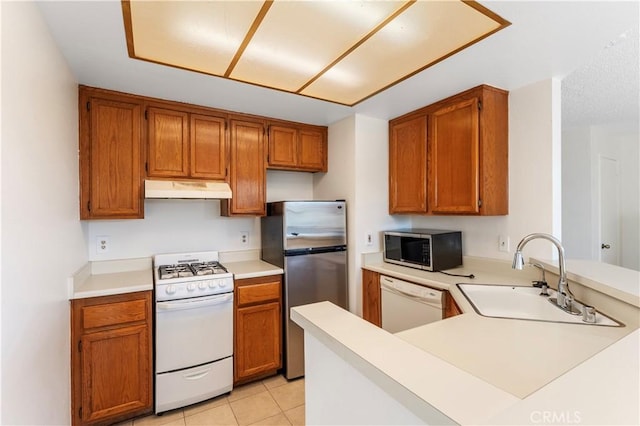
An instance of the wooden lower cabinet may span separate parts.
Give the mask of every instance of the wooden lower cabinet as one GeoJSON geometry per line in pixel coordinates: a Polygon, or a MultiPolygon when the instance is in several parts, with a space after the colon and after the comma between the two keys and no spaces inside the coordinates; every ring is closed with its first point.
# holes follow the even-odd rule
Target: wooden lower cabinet
{"type": "Polygon", "coordinates": [[[72,423],[76,425],[112,423],[152,411],[152,391],[153,387],[152,348],[151,336],[152,330],[152,302],[151,291],[120,295],[71,300],[72,423]]]}
{"type": "Polygon", "coordinates": [[[447,291],[445,294],[445,303],[443,319],[459,315],[463,313],[455,301],[450,292],[447,291]]]}
{"type": "Polygon", "coordinates": [[[243,383],[274,374],[282,365],[282,340],[281,275],[246,279],[235,280],[234,317],[234,384],[243,383]]]}
{"type": "Polygon", "coordinates": [[[363,269],[362,272],[362,314],[364,319],[380,327],[381,327],[381,304],[380,275],[379,273],[363,269]]]}

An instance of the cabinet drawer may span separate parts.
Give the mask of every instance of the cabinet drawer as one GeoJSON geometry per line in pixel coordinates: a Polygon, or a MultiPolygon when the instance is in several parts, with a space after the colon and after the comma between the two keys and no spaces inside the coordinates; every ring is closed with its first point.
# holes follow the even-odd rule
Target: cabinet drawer
{"type": "Polygon", "coordinates": [[[276,281],[277,282],[272,282],[249,285],[242,286],[238,286],[237,291],[237,302],[239,306],[274,300],[278,300],[280,297],[280,282],[276,281]]]}
{"type": "Polygon", "coordinates": [[[147,304],[147,300],[135,300],[104,304],[100,305],[86,306],[82,307],[82,324],[84,329],[88,329],[129,323],[133,322],[146,320],[147,304]]]}

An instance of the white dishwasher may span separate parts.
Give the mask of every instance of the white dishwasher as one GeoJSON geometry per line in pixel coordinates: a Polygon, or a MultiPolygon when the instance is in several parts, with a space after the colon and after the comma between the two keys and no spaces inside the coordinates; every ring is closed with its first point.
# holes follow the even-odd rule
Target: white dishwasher
{"type": "Polygon", "coordinates": [[[381,294],[382,328],[391,333],[395,333],[443,319],[442,318],[443,294],[444,292],[382,275],[380,276],[381,294]]]}

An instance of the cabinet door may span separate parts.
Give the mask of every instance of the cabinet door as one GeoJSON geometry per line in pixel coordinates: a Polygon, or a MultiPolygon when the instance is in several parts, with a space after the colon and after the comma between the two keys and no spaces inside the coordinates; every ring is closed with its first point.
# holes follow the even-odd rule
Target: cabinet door
{"type": "Polygon", "coordinates": [[[479,118],[478,99],[474,98],[461,101],[453,105],[443,107],[431,114],[430,129],[430,177],[432,185],[431,204],[431,210],[435,213],[454,213],[479,214],[479,118]]]}
{"type": "Polygon", "coordinates": [[[273,302],[237,309],[235,327],[236,327],[235,376],[236,381],[263,373],[278,369],[281,365],[281,325],[280,302],[273,302]]]}
{"type": "Polygon", "coordinates": [[[427,213],[427,120],[425,115],[409,120],[392,124],[390,128],[389,153],[389,213],[427,213]]]}
{"type": "Polygon", "coordinates": [[[151,381],[152,373],[149,368],[150,364],[149,331],[147,325],[139,325],[86,334],[82,340],[82,393],[81,418],[82,422],[94,422],[145,408],[151,405],[151,381]]]}
{"type": "Polygon", "coordinates": [[[362,272],[363,283],[362,298],[362,305],[363,319],[368,321],[381,328],[381,302],[380,275],[379,273],[363,269],[362,272]]]}
{"type": "Polygon", "coordinates": [[[188,113],[155,107],[149,107],[147,111],[148,129],[147,135],[148,139],[148,177],[189,177],[189,128],[188,113]]]}
{"type": "Polygon", "coordinates": [[[448,291],[445,294],[445,302],[443,319],[448,318],[462,314],[462,312],[455,300],[448,291]]]}
{"type": "Polygon", "coordinates": [[[315,171],[327,171],[327,141],[323,132],[310,129],[303,129],[299,131],[298,165],[300,168],[315,171]]]}
{"type": "Polygon", "coordinates": [[[225,119],[221,118],[195,114],[191,114],[190,119],[190,176],[196,178],[203,178],[217,180],[224,180],[226,176],[227,160],[227,147],[225,133],[225,119]]]}
{"type": "Polygon", "coordinates": [[[297,164],[298,152],[298,131],[293,128],[272,125],[269,128],[269,153],[268,162],[269,166],[280,167],[295,168],[297,164]]]}
{"type": "Polygon", "coordinates": [[[124,218],[143,218],[141,154],[142,133],[141,120],[142,105],[132,100],[119,100],[115,98],[98,98],[81,92],[81,103],[87,106],[81,109],[80,163],[81,196],[80,215],[81,219],[124,218]]]}
{"type": "Polygon", "coordinates": [[[266,170],[264,134],[264,127],[262,123],[235,120],[231,120],[230,125],[231,132],[230,139],[230,151],[231,155],[230,168],[230,184],[233,195],[232,199],[221,205],[221,214],[226,215],[256,215],[261,216],[265,214],[266,170]]]}

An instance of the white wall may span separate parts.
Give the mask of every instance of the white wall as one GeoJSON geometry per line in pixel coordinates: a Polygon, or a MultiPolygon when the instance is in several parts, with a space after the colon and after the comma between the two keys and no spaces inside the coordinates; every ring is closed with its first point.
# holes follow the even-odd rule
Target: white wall
{"type": "Polygon", "coordinates": [[[329,125],[329,158],[328,173],[314,175],[314,199],[345,199],[347,203],[349,310],[357,314],[361,314],[361,253],[366,252],[378,252],[382,249],[380,237],[380,231],[409,225],[409,219],[405,217],[393,217],[388,214],[388,121],[369,117],[358,114],[329,125]],[[372,245],[366,245],[366,235],[369,231],[373,235],[372,245]]]}
{"type": "Polygon", "coordinates": [[[620,266],[640,270],[640,210],[639,206],[640,192],[639,158],[640,154],[640,133],[637,125],[621,124],[609,124],[567,128],[563,130],[563,155],[567,155],[563,163],[563,236],[568,258],[599,260],[600,251],[599,224],[599,206],[597,164],[600,152],[618,159],[620,186],[620,224],[621,228],[620,251],[620,266]]]}
{"type": "Polygon", "coordinates": [[[2,424],[70,424],[70,359],[69,302],[67,298],[67,278],[86,261],[87,255],[78,212],[78,138],[77,87],[75,79],[53,41],[35,3],[29,2],[2,2],[2,227],[2,424]]]}
{"type": "Polygon", "coordinates": [[[562,241],[568,258],[590,259],[593,240],[592,232],[591,189],[591,178],[590,174],[591,162],[590,154],[591,150],[591,136],[589,127],[575,128],[562,128],[562,192],[563,196],[562,211],[563,226],[562,231],[562,241]]]}
{"type": "MultiPolygon", "coordinates": [[[[230,251],[261,248],[260,233],[260,219],[255,217],[220,217],[220,200],[172,200],[157,199],[145,201],[145,218],[140,220],[116,220],[88,221],[88,251],[90,260],[97,261],[101,260],[144,257],[149,257],[159,253],[186,252],[207,250],[230,251]],[[96,253],[97,236],[109,236],[110,247],[108,253],[96,253]],[[246,245],[241,242],[240,232],[249,232],[249,240],[246,245]]],[[[313,199],[313,178],[311,173],[267,171],[267,201],[313,199]]]]}
{"type": "MultiPolygon", "coordinates": [[[[537,232],[551,233],[559,237],[559,202],[560,141],[559,126],[561,122],[559,101],[560,97],[560,86],[558,80],[546,80],[511,91],[509,95],[509,214],[505,216],[480,217],[444,216],[412,216],[412,227],[459,230],[463,232],[463,255],[511,260],[519,240],[527,234],[537,232]],[[500,234],[510,239],[510,249],[508,253],[499,251],[498,244],[500,234]]],[[[556,254],[553,246],[547,242],[534,240],[527,245],[524,252],[525,258],[532,257],[553,258],[556,254]]]]}

